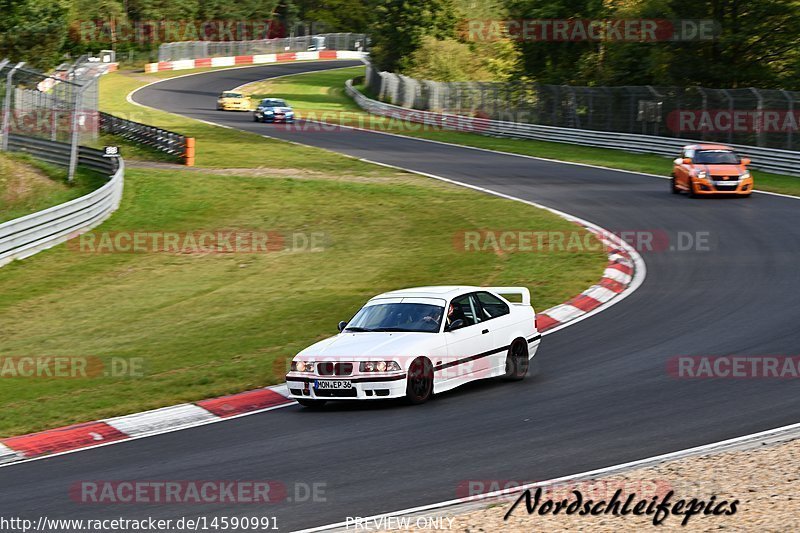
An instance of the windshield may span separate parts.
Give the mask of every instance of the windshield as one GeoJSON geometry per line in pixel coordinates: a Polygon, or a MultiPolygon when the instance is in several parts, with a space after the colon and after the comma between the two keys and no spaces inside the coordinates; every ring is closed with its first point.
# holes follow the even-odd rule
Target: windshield
{"type": "Polygon", "coordinates": [[[261,102],[262,107],[263,106],[268,107],[286,107],[287,105],[284,100],[276,99],[266,99],[261,102]]]}
{"type": "Polygon", "coordinates": [[[359,332],[386,331],[411,332],[428,332],[435,333],[439,331],[444,311],[444,307],[438,305],[418,303],[387,303],[383,304],[368,305],[362,308],[348,324],[344,331],[359,332]]]}
{"type": "Polygon", "coordinates": [[[239,93],[229,92],[224,92],[226,93],[222,93],[222,98],[241,98],[243,94],[239,93]]]}
{"type": "Polygon", "coordinates": [[[730,164],[734,165],[739,164],[739,159],[735,152],[723,150],[702,150],[696,152],[695,158],[693,159],[693,163],[700,164],[730,164]]]}

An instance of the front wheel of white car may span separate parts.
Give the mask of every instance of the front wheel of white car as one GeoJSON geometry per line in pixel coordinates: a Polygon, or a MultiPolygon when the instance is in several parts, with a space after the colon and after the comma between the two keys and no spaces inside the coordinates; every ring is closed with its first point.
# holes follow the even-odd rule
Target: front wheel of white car
{"type": "Polygon", "coordinates": [[[412,362],[408,371],[406,397],[409,403],[416,405],[421,404],[429,400],[432,395],[433,389],[433,367],[431,363],[427,358],[419,357],[412,362]]]}
{"type": "Polygon", "coordinates": [[[517,339],[509,348],[506,360],[506,372],[503,378],[510,381],[515,381],[524,379],[528,372],[529,368],[529,357],[527,345],[523,340],[517,339]]]}

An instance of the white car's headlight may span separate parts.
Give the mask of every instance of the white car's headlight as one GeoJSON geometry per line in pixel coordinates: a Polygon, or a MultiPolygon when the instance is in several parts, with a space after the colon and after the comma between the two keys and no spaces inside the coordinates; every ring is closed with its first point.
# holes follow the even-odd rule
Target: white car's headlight
{"type": "Polygon", "coordinates": [[[361,372],[385,372],[400,371],[401,369],[399,363],[395,361],[375,361],[373,362],[361,362],[359,368],[361,372]]]}
{"type": "Polygon", "coordinates": [[[314,372],[314,367],[315,363],[312,361],[308,362],[300,361],[292,361],[291,366],[291,371],[304,372],[314,372]]]}

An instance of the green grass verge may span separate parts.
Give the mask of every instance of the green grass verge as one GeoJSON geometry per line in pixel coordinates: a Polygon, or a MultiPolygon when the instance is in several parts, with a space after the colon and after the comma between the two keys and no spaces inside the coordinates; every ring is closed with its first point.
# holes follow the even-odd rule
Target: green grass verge
{"type": "MultiPolygon", "coordinates": [[[[349,173],[356,172],[364,174],[374,173],[378,167],[347,157],[313,148],[293,147],[284,142],[265,138],[258,134],[222,128],[170,113],[142,107],[128,102],[126,98],[130,92],[158,78],[176,77],[194,71],[165,72],[158,76],[125,71],[120,71],[103,76],[100,83],[101,99],[100,110],[131,120],[164,128],[196,139],[196,166],[212,168],[257,168],[264,165],[264,153],[281,153],[281,158],[270,158],[270,168],[300,168],[337,173],[349,173]]],[[[151,159],[164,160],[159,156],[154,156],[146,149],[137,149],[132,152],[124,151],[122,156],[134,159],[151,159]]],[[[209,69],[196,69],[202,72],[209,69]]]]}
{"type": "Polygon", "coordinates": [[[119,73],[105,77],[100,85],[105,110],[136,111],[140,121],[194,134],[205,151],[202,161],[209,169],[163,170],[128,166],[122,207],[98,230],[181,232],[224,229],[324,234],[325,250],[218,254],[89,254],[62,245],[0,269],[0,356],[55,356],[144,358],[143,377],[40,378],[0,378],[0,437],[192,401],[281,382],[289,359],[301,348],[336,332],[336,322],[349,317],[366,299],[381,291],[426,284],[522,285],[531,288],[536,309],[542,310],[578,294],[601,276],[606,260],[603,252],[493,253],[460,252],[453,243],[462,230],[512,228],[539,231],[575,231],[575,226],[543,210],[413,175],[359,162],[330,152],[282,143],[127,105],[124,94],[143,81],[119,73]],[[261,154],[270,149],[281,150],[281,168],[260,169],[261,154]]]}
{"type": "MultiPolygon", "coordinates": [[[[623,151],[541,141],[498,138],[463,132],[424,130],[421,125],[411,125],[393,120],[371,116],[360,109],[345,93],[343,88],[345,80],[364,75],[364,66],[325,72],[302,74],[248,85],[243,89],[255,99],[267,96],[284,97],[298,112],[298,116],[361,127],[377,128],[384,131],[445,142],[564,161],[596,165],[667,176],[671,173],[672,160],[661,156],[630,153],[623,151]]],[[[775,174],[754,170],[757,189],[800,196],[800,177],[775,174]]]]}
{"type": "Polygon", "coordinates": [[[0,223],[24,216],[68,201],[87,194],[104,183],[106,178],[96,173],[79,168],[72,183],[68,183],[66,170],[44,163],[24,154],[0,153],[0,223]]]}
{"type": "Polygon", "coordinates": [[[606,259],[602,253],[469,253],[457,251],[452,239],[463,229],[507,227],[572,232],[575,226],[544,211],[428,180],[396,173],[381,180],[319,177],[303,179],[225,176],[195,172],[190,176],[177,176],[171,171],[132,169],[127,172],[125,197],[119,212],[101,227],[103,231],[183,231],[223,228],[325,233],[325,251],[190,255],[146,254],[87,254],[61,246],[0,270],[0,354],[15,355],[143,357],[146,373],[143,379],[99,377],[94,379],[4,379],[0,395],[0,435],[17,434],[56,425],[116,415],[278,383],[285,372],[287,359],[310,343],[335,333],[336,321],[348,318],[368,297],[382,291],[416,285],[461,283],[529,286],[539,309],[564,301],[599,279],[606,259]]]}

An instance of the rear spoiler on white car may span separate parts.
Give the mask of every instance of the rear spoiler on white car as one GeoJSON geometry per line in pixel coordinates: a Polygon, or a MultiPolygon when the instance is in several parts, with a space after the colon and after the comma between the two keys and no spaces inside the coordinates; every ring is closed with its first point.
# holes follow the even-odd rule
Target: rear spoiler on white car
{"type": "Polygon", "coordinates": [[[519,295],[521,298],[521,302],[511,302],[515,304],[529,306],[531,305],[530,292],[527,287],[485,287],[489,290],[501,295],[519,295]]]}

